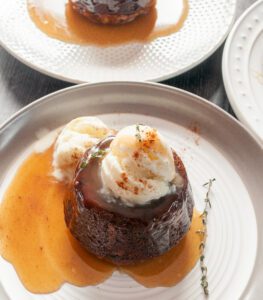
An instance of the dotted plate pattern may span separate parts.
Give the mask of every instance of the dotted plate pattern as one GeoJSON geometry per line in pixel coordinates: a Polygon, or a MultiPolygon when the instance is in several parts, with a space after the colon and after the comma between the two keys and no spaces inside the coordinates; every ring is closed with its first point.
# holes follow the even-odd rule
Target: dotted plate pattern
{"type": "Polygon", "coordinates": [[[188,17],[182,29],[178,32],[169,36],[160,38],[147,44],[134,43],[113,47],[103,48],[92,46],[83,46],[65,43],[48,37],[35,26],[29,17],[26,6],[26,0],[10,0],[1,2],[0,19],[0,43],[14,56],[27,65],[41,72],[53,77],[75,83],[124,80],[151,81],[160,81],[180,74],[192,68],[213,53],[225,38],[232,24],[235,14],[236,0],[219,0],[215,1],[207,0],[198,1],[194,0],[189,0],[190,9],[188,17]]]}
{"type": "MultiPolygon", "coordinates": [[[[21,117],[18,117],[20,130],[32,141],[37,141],[35,135],[39,130],[43,131],[43,124],[48,124],[48,130],[53,130],[67,121],[81,114],[97,114],[108,126],[118,129],[130,124],[145,123],[158,128],[170,145],[178,152],[185,164],[193,190],[196,208],[201,211],[204,206],[204,197],[206,189],[201,186],[210,178],[216,178],[211,195],[212,208],[208,218],[208,235],[206,253],[206,260],[208,268],[210,299],[236,300],[241,298],[253,271],[257,250],[258,233],[255,214],[251,197],[251,185],[246,178],[251,176],[254,169],[252,165],[242,161],[248,150],[253,154],[253,144],[244,128],[217,107],[202,101],[198,97],[182,92],[166,88],[158,88],[155,84],[150,91],[145,84],[116,85],[108,83],[92,86],[78,86],[45,98],[41,103],[37,102],[27,109],[24,125],[30,132],[25,132],[21,126],[21,117]],[[196,134],[187,128],[194,119],[200,127],[201,135],[196,134]],[[230,152],[229,147],[234,138],[237,144],[232,146],[230,152]],[[227,133],[222,124],[228,127],[227,133]],[[62,107],[58,111],[53,107],[62,107]],[[247,148],[243,147],[244,142],[247,148]]],[[[11,264],[0,258],[0,279],[11,300],[137,300],[171,300],[206,299],[200,286],[201,273],[198,263],[194,268],[180,283],[173,287],[167,288],[145,288],[126,275],[116,273],[102,284],[93,287],[79,288],[65,283],[56,293],[45,295],[34,295],[25,290],[11,264]]],[[[4,191],[15,167],[10,169],[10,164],[6,163],[6,168],[9,172],[7,177],[4,165],[0,166],[1,173],[5,178],[0,187],[0,192],[4,191]]],[[[16,154],[16,158],[12,156],[13,161],[21,160],[24,152],[19,144],[16,154]]],[[[28,140],[23,149],[27,149],[30,144],[28,140]]],[[[259,156],[258,163],[263,160],[259,156]]]]}
{"type": "Polygon", "coordinates": [[[263,142],[263,61],[263,0],[258,1],[245,12],[236,23],[227,40],[223,56],[223,77],[226,91],[232,106],[238,118],[256,134],[260,139],[263,142]]]}

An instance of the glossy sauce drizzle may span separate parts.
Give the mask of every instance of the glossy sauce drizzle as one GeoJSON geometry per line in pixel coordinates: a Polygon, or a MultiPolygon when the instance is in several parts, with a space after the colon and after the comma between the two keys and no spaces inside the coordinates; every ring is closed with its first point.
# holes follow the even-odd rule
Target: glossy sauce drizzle
{"type": "Polygon", "coordinates": [[[187,17],[189,9],[188,0],[158,0],[156,7],[152,9],[148,15],[139,17],[131,23],[117,26],[102,25],[94,24],[73,10],[67,0],[27,0],[29,15],[37,27],[46,34],[51,37],[65,42],[79,44],[94,44],[103,46],[107,46],[126,43],[134,41],[141,42],[145,42],[150,41],[159,37],[166,36],[179,31],[182,27],[187,17]]]}
{"type": "MultiPolygon", "coordinates": [[[[71,235],[65,225],[63,207],[63,202],[69,193],[69,187],[54,180],[50,175],[52,171],[52,157],[53,149],[52,147],[42,153],[33,153],[20,167],[6,192],[0,208],[0,253],[7,260],[13,264],[22,282],[29,291],[36,293],[45,293],[57,290],[65,281],[78,286],[94,285],[103,282],[118,268],[97,258],[85,251],[71,235]]],[[[141,284],[147,287],[168,286],[174,285],[185,277],[194,266],[199,258],[199,248],[200,238],[196,231],[202,228],[201,219],[195,211],[190,231],[178,245],[163,256],[148,261],[134,266],[126,266],[118,269],[128,274],[141,284]]]]}

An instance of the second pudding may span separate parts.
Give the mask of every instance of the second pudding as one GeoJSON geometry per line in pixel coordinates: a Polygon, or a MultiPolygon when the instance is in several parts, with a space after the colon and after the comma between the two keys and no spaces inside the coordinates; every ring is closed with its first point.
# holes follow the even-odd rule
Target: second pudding
{"type": "Polygon", "coordinates": [[[155,5],[155,0],[92,0],[70,0],[72,4],[74,10],[86,17],[92,21],[97,23],[106,24],[112,24],[116,25],[130,22],[140,15],[147,14],[151,7],[155,5]]]}

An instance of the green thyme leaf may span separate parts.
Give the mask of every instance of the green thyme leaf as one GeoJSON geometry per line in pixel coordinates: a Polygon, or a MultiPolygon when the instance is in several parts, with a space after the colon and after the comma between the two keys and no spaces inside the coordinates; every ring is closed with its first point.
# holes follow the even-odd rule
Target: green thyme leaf
{"type": "Polygon", "coordinates": [[[81,170],[82,169],[86,168],[87,164],[87,162],[85,161],[83,161],[80,166],[81,170]]]}
{"type": "Polygon", "coordinates": [[[106,153],[106,150],[103,150],[101,149],[97,151],[93,153],[92,153],[91,157],[94,158],[99,158],[103,157],[106,153]]]}
{"type": "Polygon", "coordinates": [[[140,124],[137,124],[136,127],[136,136],[135,134],[136,137],[139,141],[140,143],[142,140],[140,129],[140,124]]]}

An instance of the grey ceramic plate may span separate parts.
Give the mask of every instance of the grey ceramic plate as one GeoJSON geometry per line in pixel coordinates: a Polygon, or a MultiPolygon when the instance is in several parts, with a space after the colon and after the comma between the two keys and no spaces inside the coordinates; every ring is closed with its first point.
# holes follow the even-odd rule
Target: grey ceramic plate
{"type": "MultiPolygon", "coordinates": [[[[263,204],[262,200],[263,188],[262,176],[263,166],[263,149],[256,139],[237,121],[215,105],[184,91],[157,84],[144,83],[114,82],[78,86],[60,91],[43,98],[26,107],[8,120],[0,129],[0,192],[4,192],[7,182],[12,176],[10,170],[38,138],[41,133],[56,129],[75,117],[85,115],[99,115],[105,123],[117,129],[129,124],[146,123],[159,129],[168,141],[177,151],[185,163],[194,194],[197,209],[202,209],[204,192],[202,184],[212,177],[216,178],[212,196],[213,205],[209,217],[207,259],[210,294],[210,299],[258,299],[263,293],[263,233],[263,204]]],[[[127,276],[117,273],[98,287],[79,288],[65,283],[58,292],[48,295],[34,295],[28,292],[20,282],[12,265],[0,258],[0,280],[10,299],[28,300],[33,299],[79,299],[166,299],[204,299],[200,285],[200,272],[198,264],[176,287],[148,289],[143,287],[127,276]]]]}

